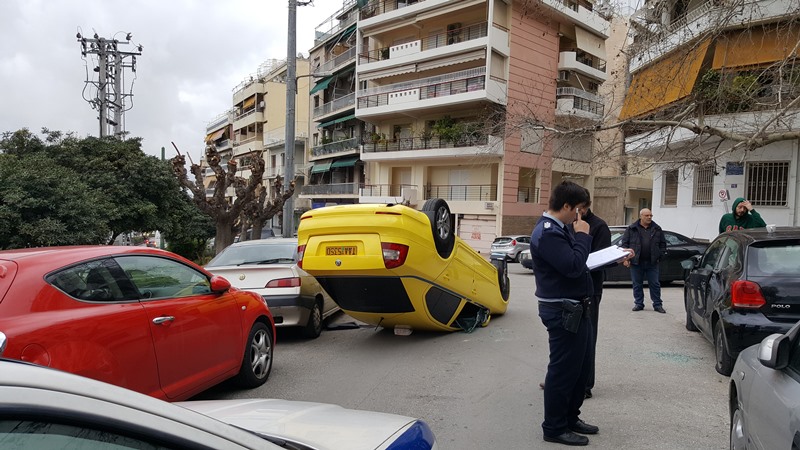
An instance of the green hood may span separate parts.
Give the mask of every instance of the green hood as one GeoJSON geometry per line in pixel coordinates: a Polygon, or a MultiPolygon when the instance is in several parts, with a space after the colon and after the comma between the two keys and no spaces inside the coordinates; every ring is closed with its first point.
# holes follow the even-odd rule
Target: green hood
{"type": "Polygon", "coordinates": [[[734,200],[732,207],[732,212],[735,214],[737,206],[746,199],[739,197],[734,200]]]}

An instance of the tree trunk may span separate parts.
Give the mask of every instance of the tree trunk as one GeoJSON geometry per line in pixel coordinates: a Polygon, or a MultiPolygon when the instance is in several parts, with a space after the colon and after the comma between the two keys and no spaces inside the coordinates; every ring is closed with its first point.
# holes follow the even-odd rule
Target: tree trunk
{"type": "Polygon", "coordinates": [[[219,254],[221,251],[234,242],[233,224],[225,222],[221,222],[217,221],[216,224],[215,247],[215,254],[219,254]]]}
{"type": "Polygon", "coordinates": [[[260,239],[261,237],[262,232],[263,228],[263,222],[261,219],[255,218],[251,221],[252,229],[251,239],[260,239]]]}

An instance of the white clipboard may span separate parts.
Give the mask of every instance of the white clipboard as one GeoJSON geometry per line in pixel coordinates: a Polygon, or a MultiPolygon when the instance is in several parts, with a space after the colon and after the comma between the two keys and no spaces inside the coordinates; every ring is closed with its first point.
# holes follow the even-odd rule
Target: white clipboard
{"type": "Polygon", "coordinates": [[[622,259],[628,256],[629,253],[616,245],[612,245],[612,246],[590,253],[587,260],[586,264],[589,270],[593,270],[594,269],[622,259]]]}

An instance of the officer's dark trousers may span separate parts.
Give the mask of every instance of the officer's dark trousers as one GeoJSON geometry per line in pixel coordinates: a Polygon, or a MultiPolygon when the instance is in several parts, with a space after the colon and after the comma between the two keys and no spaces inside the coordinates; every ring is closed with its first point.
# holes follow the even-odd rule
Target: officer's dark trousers
{"type": "Polygon", "coordinates": [[[539,302],[539,315],[548,332],[549,337],[550,359],[545,379],[544,398],[544,421],[542,425],[544,435],[554,437],[568,431],[568,426],[578,421],[584,397],[587,379],[589,375],[589,348],[592,337],[592,324],[584,314],[576,334],[564,329],[562,323],[562,309],[539,302]]]}
{"type": "Polygon", "coordinates": [[[591,297],[590,307],[592,327],[592,338],[588,351],[590,355],[589,358],[589,373],[586,386],[587,391],[593,389],[595,384],[596,351],[598,329],[599,323],[599,306],[602,295],[602,290],[599,295],[596,294],[591,297]]]}

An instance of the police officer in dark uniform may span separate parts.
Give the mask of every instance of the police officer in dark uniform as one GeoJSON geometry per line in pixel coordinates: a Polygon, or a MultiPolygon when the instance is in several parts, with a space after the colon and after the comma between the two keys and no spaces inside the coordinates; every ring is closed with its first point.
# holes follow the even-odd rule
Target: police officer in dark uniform
{"type": "Polygon", "coordinates": [[[579,417],[590,367],[589,352],[592,336],[592,324],[583,311],[593,293],[592,281],[586,262],[592,243],[588,225],[581,217],[582,210],[589,201],[588,192],[582,187],[572,182],[564,181],[555,187],[551,193],[548,209],[538,221],[532,233],[530,245],[536,284],[536,296],[539,301],[539,315],[549,334],[550,359],[544,385],[544,420],[542,424],[544,440],[568,445],[587,445],[590,440],[584,434],[597,434],[600,428],[582,421],[579,417]],[[566,228],[569,223],[573,223],[574,233],[566,228]]]}

